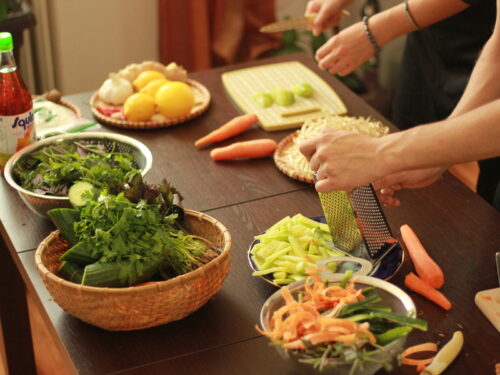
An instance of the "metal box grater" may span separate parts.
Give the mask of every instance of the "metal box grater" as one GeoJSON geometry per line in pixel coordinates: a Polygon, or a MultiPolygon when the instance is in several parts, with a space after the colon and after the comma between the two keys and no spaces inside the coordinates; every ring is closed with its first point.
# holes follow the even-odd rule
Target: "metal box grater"
{"type": "Polygon", "coordinates": [[[397,247],[398,241],[393,237],[374,190],[371,184],[355,188],[351,192],[341,191],[335,191],[325,194],[319,193],[321,203],[335,246],[350,255],[368,260],[375,267],[380,260],[397,247]]]}

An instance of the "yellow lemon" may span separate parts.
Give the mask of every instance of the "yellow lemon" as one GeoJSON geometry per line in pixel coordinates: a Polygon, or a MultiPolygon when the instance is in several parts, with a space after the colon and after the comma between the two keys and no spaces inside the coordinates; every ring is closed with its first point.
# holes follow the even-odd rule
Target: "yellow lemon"
{"type": "Polygon", "coordinates": [[[160,113],[167,118],[174,118],[188,115],[190,112],[194,104],[194,96],[191,87],[185,83],[178,81],[172,81],[162,86],[157,92],[155,97],[156,101],[156,104],[160,113]]]}
{"type": "Polygon", "coordinates": [[[145,87],[149,82],[160,79],[165,79],[164,75],[158,71],[152,70],[148,70],[140,73],[137,77],[133,82],[133,84],[134,88],[138,91],[145,87]]]}
{"type": "Polygon", "coordinates": [[[127,119],[131,121],[148,121],[152,117],[155,112],[155,103],[153,98],[147,94],[143,93],[136,93],[127,98],[124,104],[123,108],[124,114],[127,119]]]}
{"type": "Polygon", "coordinates": [[[160,87],[169,82],[171,82],[164,78],[162,79],[157,79],[150,82],[144,87],[139,92],[143,92],[149,95],[154,99],[156,95],[156,93],[160,87]]]}

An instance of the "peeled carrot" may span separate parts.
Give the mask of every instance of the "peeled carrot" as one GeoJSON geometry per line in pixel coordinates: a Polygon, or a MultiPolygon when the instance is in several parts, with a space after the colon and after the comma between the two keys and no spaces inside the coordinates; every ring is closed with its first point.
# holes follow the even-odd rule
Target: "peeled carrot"
{"type": "Polygon", "coordinates": [[[417,273],[420,277],[434,288],[440,288],[444,283],[444,275],[441,269],[429,255],[418,238],[413,230],[406,224],[400,227],[402,238],[407,248],[417,273]]]}
{"type": "Polygon", "coordinates": [[[434,303],[446,310],[449,310],[452,306],[451,302],[446,298],[446,296],[430,285],[427,282],[420,278],[411,271],[405,278],[405,286],[411,290],[423,296],[434,303]]]}
{"type": "Polygon", "coordinates": [[[248,129],[254,124],[258,121],[258,116],[252,113],[235,117],[228,122],[211,132],[205,136],[195,141],[195,146],[200,147],[208,144],[213,143],[219,142],[234,136],[243,132],[248,129]]]}
{"type": "Polygon", "coordinates": [[[211,150],[210,155],[212,159],[217,161],[224,160],[228,160],[242,158],[258,158],[265,157],[273,153],[277,147],[277,143],[271,139],[256,139],[256,140],[237,142],[225,147],[215,148],[211,150]]]}

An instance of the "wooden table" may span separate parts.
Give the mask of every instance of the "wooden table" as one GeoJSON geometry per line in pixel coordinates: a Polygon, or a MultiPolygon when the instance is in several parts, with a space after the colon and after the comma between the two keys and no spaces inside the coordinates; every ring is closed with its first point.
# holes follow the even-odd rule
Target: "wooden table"
{"type": "MultiPolygon", "coordinates": [[[[220,77],[223,72],[246,66],[297,59],[316,71],[328,82],[344,101],[350,114],[367,116],[389,122],[329,74],[318,71],[313,60],[305,55],[295,55],[194,73],[192,77],[208,87],[212,95],[212,102],[207,113],[188,123],[156,131],[125,131],[110,127],[106,129],[135,137],[146,144],[154,155],[153,167],[147,178],[150,182],[158,182],[165,177],[185,195],[185,207],[207,213],[223,223],[230,231],[233,241],[232,269],[222,288],[207,304],[185,319],[147,330],[128,332],[108,332],[89,325],[65,313],[50,297],[36,271],[34,257],[36,246],[53,228],[50,223],[32,214],[4,180],[0,180],[1,219],[17,253],[17,260],[27,288],[32,291],[42,309],[45,320],[55,340],[67,353],[77,372],[81,374],[270,374],[300,374],[284,361],[255,330],[261,305],[275,289],[260,279],[251,276],[246,253],[253,237],[286,215],[301,213],[307,216],[319,216],[323,213],[316,193],[311,186],[291,179],[278,171],[271,159],[215,163],[209,157],[209,149],[195,150],[193,141],[239,113],[224,91],[220,77]]],[[[481,290],[498,287],[493,254],[500,249],[500,214],[451,175],[445,175],[442,180],[428,188],[401,192],[402,206],[396,209],[384,209],[393,232],[399,237],[399,226],[408,222],[415,230],[428,250],[444,270],[446,282],[442,290],[454,304],[448,313],[417,295],[412,294],[420,316],[429,322],[429,332],[411,332],[407,345],[430,341],[447,341],[455,330],[464,330],[465,348],[445,374],[489,374],[494,372],[494,364],[500,361],[500,336],[474,304],[474,294],[481,290]]],[[[259,137],[284,138],[290,131],[266,133],[256,128],[234,139],[241,140],[259,137]]],[[[65,98],[81,108],[85,116],[91,117],[88,101],[91,92],[65,98]]],[[[413,268],[407,256],[403,267],[391,281],[403,287],[403,277],[413,268]]],[[[405,366],[393,372],[399,374],[415,374],[415,369],[405,366]]]]}

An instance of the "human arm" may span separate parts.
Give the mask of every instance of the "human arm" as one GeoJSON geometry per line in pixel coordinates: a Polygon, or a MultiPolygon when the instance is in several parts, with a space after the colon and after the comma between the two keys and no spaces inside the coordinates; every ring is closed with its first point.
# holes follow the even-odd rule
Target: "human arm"
{"type": "Polygon", "coordinates": [[[466,88],[460,100],[450,116],[453,117],[466,112],[500,97],[500,85],[498,84],[500,55],[500,0],[497,0],[497,14],[495,27],[492,35],[485,45],[477,62],[474,68],[466,88]]]}
{"type": "Polygon", "coordinates": [[[500,98],[492,102],[461,115],[438,122],[420,126],[401,132],[393,133],[380,138],[374,138],[349,132],[328,130],[321,136],[301,143],[300,150],[310,161],[311,170],[317,171],[316,191],[321,192],[337,190],[349,190],[399,172],[441,166],[493,157],[500,155],[500,127],[497,122],[500,117],[500,98]]]}
{"type": "MultiPolygon", "coordinates": [[[[333,74],[348,75],[369,58],[375,54],[375,50],[368,39],[362,22],[358,22],[343,30],[329,39],[316,53],[316,59],[320,68],[329,70],[333,74]]],[[[369,19],[369,28],[377,44],[382,46],[399,36],[416,30],[404,8],[404,4],[399,4],[382,12],[376,14],[369,19]]],[[[408,5],[412,17],[419,27],[423,28],[449,17],[466,9],[469,5],[461,0],[409,0],[408,5]]]]}

